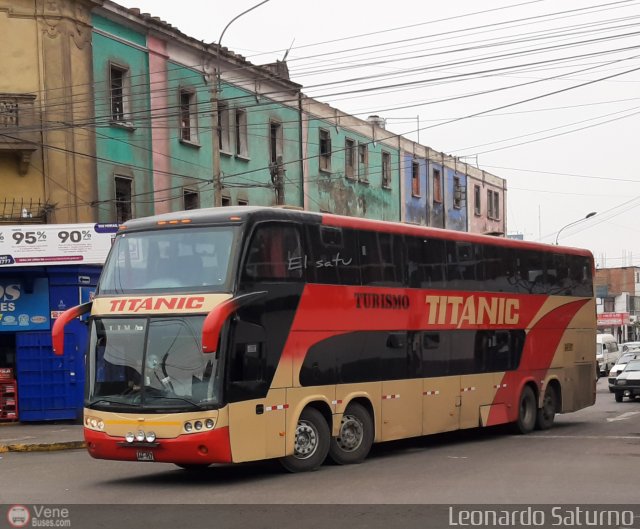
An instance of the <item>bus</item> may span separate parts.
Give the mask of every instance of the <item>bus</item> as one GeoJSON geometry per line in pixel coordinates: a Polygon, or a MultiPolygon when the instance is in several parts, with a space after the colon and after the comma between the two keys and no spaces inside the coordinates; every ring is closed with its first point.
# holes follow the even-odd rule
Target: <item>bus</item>
{"type": "Polygon", "coordinates": [[[593,287],[594,265],[590,251],[424,227],[283,208],[242,206],[184,211],[128,221],[119,229],[92,300],[58,316],[52,331],[55,354],[64,354],[64,325],[83,314],[90,328],[86,372],[84,434],[89,455],[100,459],[169,462],[186,469],[276,458],[291,472],[315,470],[329,457],[338,464],[360,463],[374,443],[463,429],[508,424],[519,434],[551,427],[556,414],[575,411],[595,403],[595,359],[596,315],[593,287]]]}

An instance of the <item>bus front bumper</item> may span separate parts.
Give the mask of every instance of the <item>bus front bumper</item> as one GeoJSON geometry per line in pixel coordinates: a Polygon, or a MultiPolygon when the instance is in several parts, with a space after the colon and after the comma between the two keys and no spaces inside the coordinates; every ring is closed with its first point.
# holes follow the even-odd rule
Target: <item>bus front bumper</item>
{"type": "Polygon", "coordinates": [[[228,426],[207,432],[181,435],[175,438],[167,439],[156,439],[154,443],[140,442],[127,443],[123,437],[115,437],[85,427],[84,436],[89,454],[96,459],[163,462],[186,465],[205,465],[215,463],[228,463],[232,462],[229,432],[228,426]]]}

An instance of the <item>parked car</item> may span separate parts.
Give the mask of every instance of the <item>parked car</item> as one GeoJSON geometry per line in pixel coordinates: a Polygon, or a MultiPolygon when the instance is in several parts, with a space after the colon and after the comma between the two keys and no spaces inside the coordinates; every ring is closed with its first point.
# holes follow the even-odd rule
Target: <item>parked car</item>
{"type": "Polygon", "coordinates": [[[640,341],[633,341],[631,342],[627,342],[620,344],[620,348],[622,352],[623,353],[635,351],[640,351],[640,341]]]}
{"type": "Polygon", "coordinates": [[[620,355],[620,351],[616,340],[614,336],[610,334],[599,334],[596,336],[597,342],[596,359],[598,363],[600,373],[604,375],[608,374],[611,368],[617,361],[620,355]]]}
{"type": "Polygon", "coordinates": [[[617,377],[624,369],[629,361],[637,359],[640,359],[640,351],[635,352],[629,352],[625,353],[620,357],[615,365],[611,369],[608,376],[609,391],[613,393],[615,389],[615,381],[617,377]]]}
{"type": "Polygon", "coordinates": [[[615,381],[615,388],[614,393],[616,402],[622,402],[624,397],[633,398],[638,395],[640,395],[640,359],[636,359],[628,362],[620,375],[619,374],[615,381]]]}

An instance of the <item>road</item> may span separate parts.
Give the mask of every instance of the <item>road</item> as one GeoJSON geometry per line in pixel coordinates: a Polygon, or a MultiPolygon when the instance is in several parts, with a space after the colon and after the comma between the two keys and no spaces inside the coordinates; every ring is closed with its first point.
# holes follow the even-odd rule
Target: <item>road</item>
{"type": "Polygon", "coordinates": [[[600,379],[596,405],[576,413],[558,417],[552,429],[523,436],[512,435],[501,429],[477,430],[377,445],[364,464],[344,467],[326,465],[317,472],[293,475],[286,473],[274,462],[212,467],[195,475],[169,464],[113,462],[93,460],[83,451],[44,453],[6,453],[0,461],[0,503],[46,504],[298,504],[331,503],[356,504],[637,504],[639,499],[637,470],[640,454],[640,401],[616,403],[606,387],[606,379],[600,379]]]}

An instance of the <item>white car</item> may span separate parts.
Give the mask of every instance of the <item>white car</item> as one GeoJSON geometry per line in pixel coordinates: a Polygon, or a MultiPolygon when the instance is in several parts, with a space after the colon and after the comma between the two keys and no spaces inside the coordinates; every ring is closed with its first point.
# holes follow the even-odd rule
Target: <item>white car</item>
{"type": "Polygon", "coordinates": [[[623,398],[626,397],[633,399],[640,394],[640,359],[636,359],[628,362],[625,368],[619,376],[615,380],[615,387],[614,392],[616,402],[622,402],[623,398]]]}
{"type": "Polygon", "coordinates": [[[620,348],[623,353],[634,351],[640,351],[640,341],[634,341],[630,342],[621,343],[620,348]]]}
{"type": "Polygon", "coordinates": [[[617,377],[625,368],[628,362],[632,360],[640,359],[640,351],[635,352],[629,352],[625,353],[620,357],[616,363],[611,369],[608,376],[609,391],[613,393],[615,389],[615,382],[617,377]]]}

